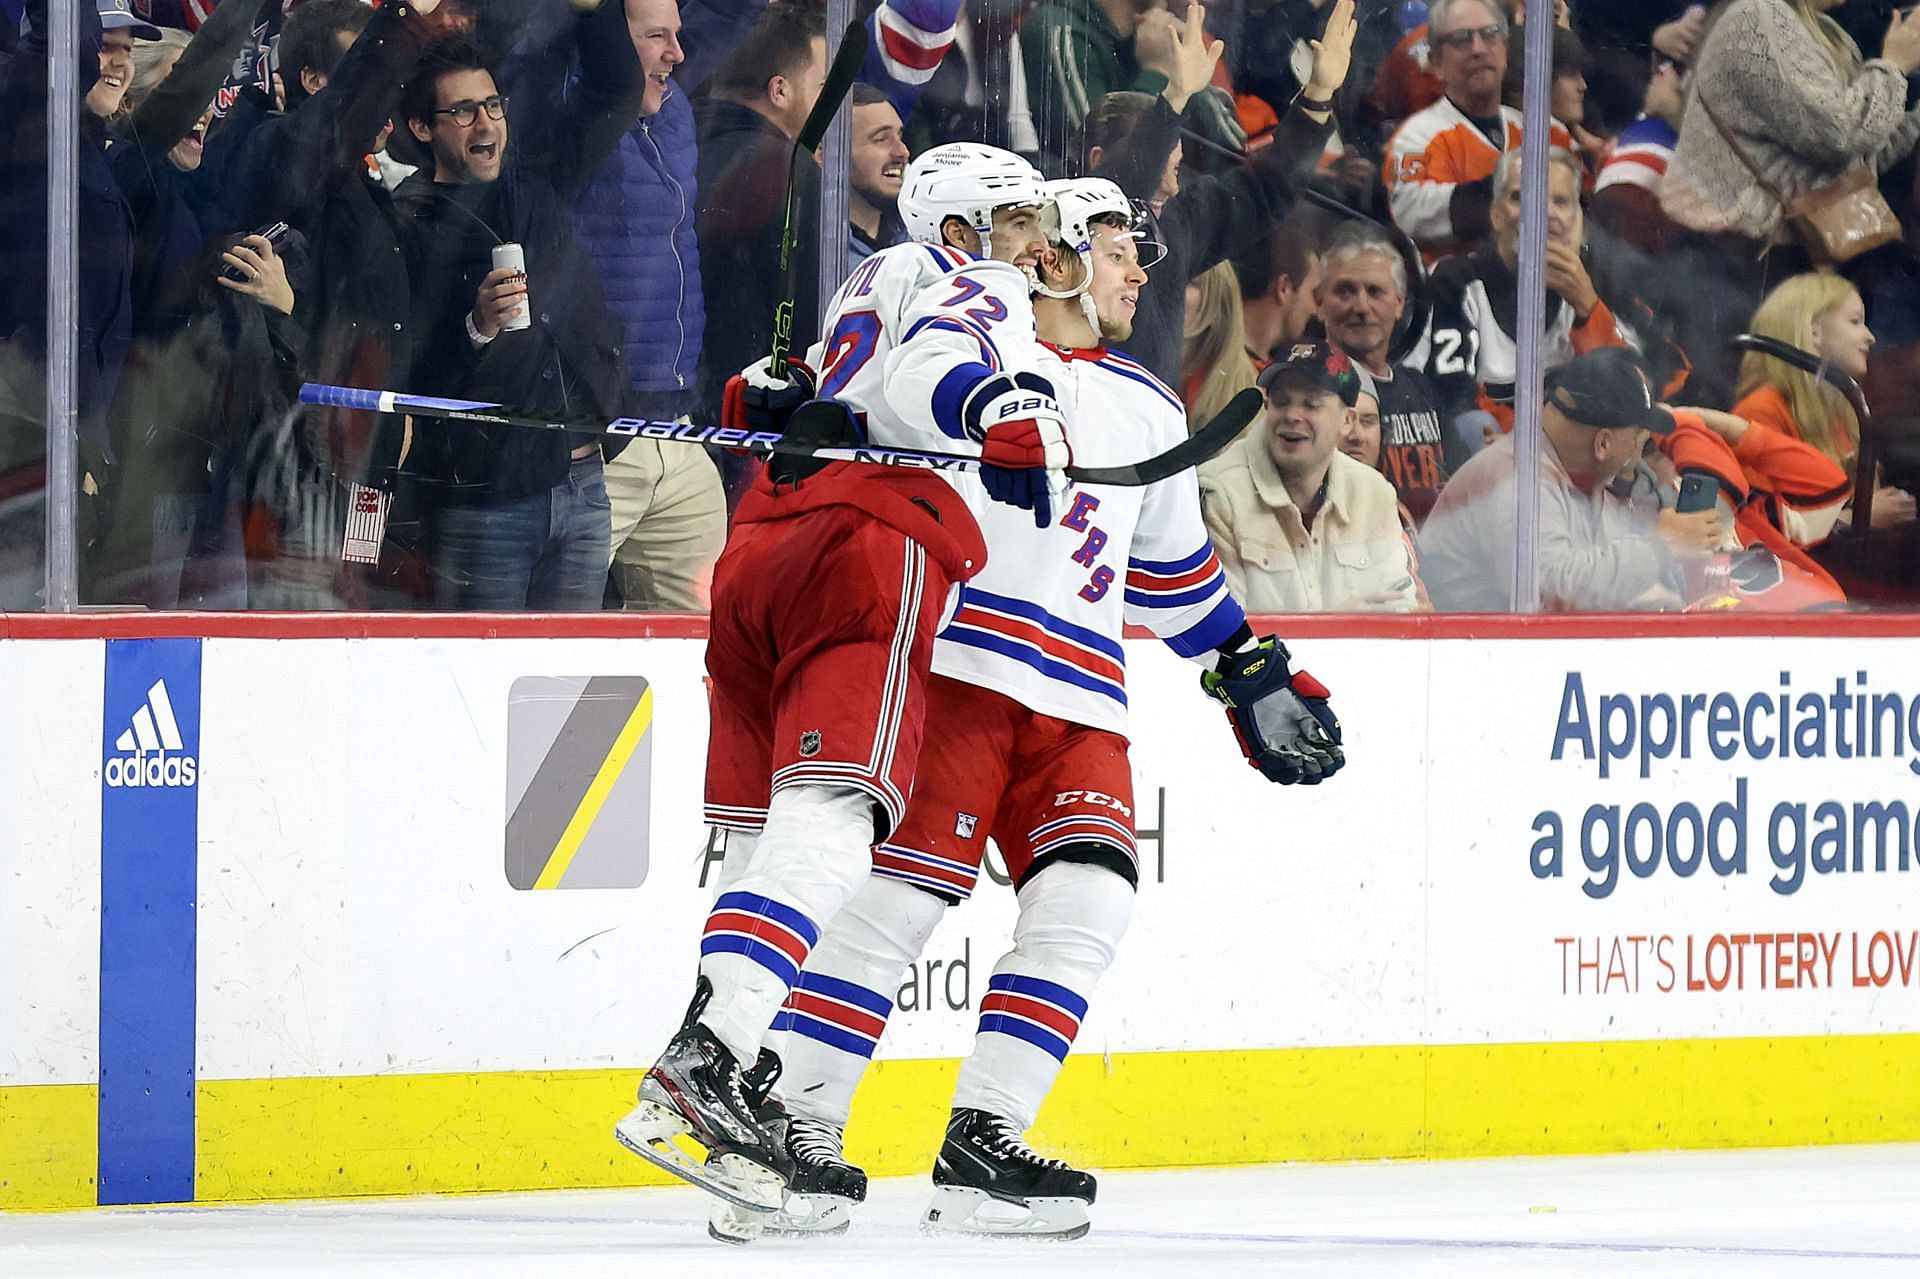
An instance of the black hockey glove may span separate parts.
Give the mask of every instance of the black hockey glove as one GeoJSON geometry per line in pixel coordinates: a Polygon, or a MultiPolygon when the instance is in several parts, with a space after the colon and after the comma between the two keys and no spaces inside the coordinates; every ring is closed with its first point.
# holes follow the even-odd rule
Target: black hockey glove
{"type": "MultiPolygon", "coordinates": [[[[849,447],[865,443],[865,432],[859,418],[847,403],[833,399],[813,399],[794,409],[787,418],[783,433],[784,439],[790,442],[818,447],[849,447]]],[[[768,476],[776,484],[798,483],[817,473],[830,464],[828,459],[779,453],[767,459],[768,476]]]]}
{"type": "Polygon", "coordinates": [[[1225,705],[1230,723],[1250,765],[1276,784],[1318,784],[1344,766],[1339,722],[1328,703],[1329,690],[1307,672],[1290,672],[1288,650],[1273,637],[1263,637],[1255,647],[1236,654],[1221,654],[1217,669],[1201,676],[1203,691],[1225,705]]]}
{"type": "Polygon", "coordinates": [[[797,358],[789,358],[785,382],[769,376],[765,359],[757,360],[740,373],[729,378],[724,390],[721,425],[725,428],[784,434],[790,417],[801,405],[814,398],[816,391],[816,376],[805,362],[797,358]]]}

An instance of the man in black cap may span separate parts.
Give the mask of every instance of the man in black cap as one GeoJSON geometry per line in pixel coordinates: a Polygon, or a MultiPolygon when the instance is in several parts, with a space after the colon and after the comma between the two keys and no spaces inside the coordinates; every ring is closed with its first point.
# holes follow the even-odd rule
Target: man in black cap
{"type": "MultiPolygon", "coordinates": [[[[1684,516],[1668,509],[1672,498],[1640,460],[1652,436],[1672,433],[1674,415],[1657,403],[1637,354],[1625,348],[1608,348],[1579,356],[1549,377],[1543,409],[1538,564],[1542,606],[1553,611],[1677,607],[1681,600],[1679,553],[1711,550],[1725,533],[1725,518],[1718,508],[1684,516]]],[[[1510,607],[1510,566],[1514,536],[1514,438],[1507,434],[1475,456],[1452,478],[1419,535],[1423,575],[1435,605],[1446,611],[1501,611],[1510,607]]]]}
{"type": "Polygon", "coordinates": [[[1267,398],[1266,417],[1200,474],[1202,509],[1218,555],[1235,595],[1254,612],[1366,611],[1416,608],[1419,594],[1393,485],[1377,470],[1338,451],[1362,387],[1361,376],[1346,352],[1324,343],[1299,343],[1277,350],[1278,359],[1261,373],[1259,383],[1267,398]]]}

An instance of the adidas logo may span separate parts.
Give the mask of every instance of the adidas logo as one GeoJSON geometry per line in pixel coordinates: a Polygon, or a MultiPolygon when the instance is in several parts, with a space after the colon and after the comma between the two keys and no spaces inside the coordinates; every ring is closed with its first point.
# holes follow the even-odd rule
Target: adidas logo
{"type": "Polygon", "coordinates": [[[120,753],[107,758],[102,772],[107,786],[117,788],[152,787],[193,787],[197,781],[197,759],[184,753],[186,747],[163,679],[150,687],[146,702],[134,714],[129,728],[117,737],[114,749],[120,753]]]}

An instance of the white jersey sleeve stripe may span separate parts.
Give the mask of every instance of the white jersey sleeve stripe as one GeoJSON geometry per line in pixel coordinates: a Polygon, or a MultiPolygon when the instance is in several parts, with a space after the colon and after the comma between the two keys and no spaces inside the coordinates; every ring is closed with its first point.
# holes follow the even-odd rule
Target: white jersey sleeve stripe
{"type": "Polygon", "coordinates": [[[1180,654],[1189,658],[1225,642],[1244,622],[1244,612],[1232,595],[1218,559],[1210,542],[1176,561],[1157,561],[1131,557],[1127,572],[1125,600],[1142,621],[1180,654]]]}
{"type": "MultiPolygon", "coordinates": [[[[908,15],[898,11],[890,4],[883,4],[874,16],[880,46],[889,74],[904,84],[922,84],[932,77],[954,40],[956,27],[950,23],[944,30],[930,30],[916,25],[908,15]]],[[[930,16],[916,13],[913,17],[930,16]]]]}

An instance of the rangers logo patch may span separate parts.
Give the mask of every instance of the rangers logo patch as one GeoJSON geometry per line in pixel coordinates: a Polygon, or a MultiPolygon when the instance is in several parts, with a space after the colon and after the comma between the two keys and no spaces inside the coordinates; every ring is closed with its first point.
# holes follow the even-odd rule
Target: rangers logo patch
{"type": "Polygon", "coordinates": [[[822,734],[816,730],[809,730],[802,733],[799,748],[799,753],[802,758],[812,758],[818,755],[822,747],[822,734]]]}
{"type": "Polygon", "coordinates": [[[973,836],[977,827],[978,817],[973,814],[961,812],[957,814],[955,826],[955,835],[964,838],[969,838],[973,836]]]}

